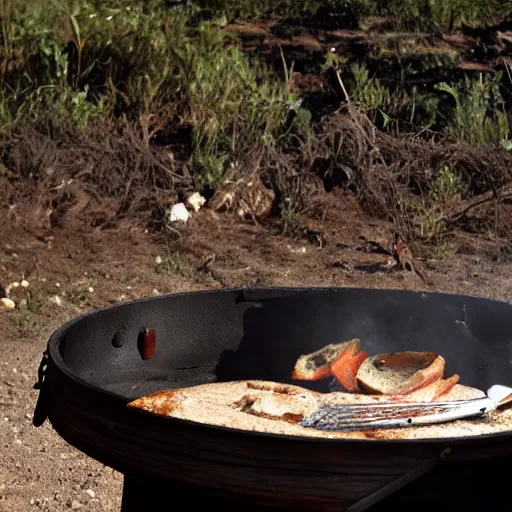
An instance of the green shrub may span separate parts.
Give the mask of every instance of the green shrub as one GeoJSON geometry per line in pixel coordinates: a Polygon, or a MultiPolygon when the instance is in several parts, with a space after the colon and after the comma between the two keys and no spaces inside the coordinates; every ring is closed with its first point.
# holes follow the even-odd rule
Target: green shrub
{"type": "MultiPolygon", "coordinates": [[[[244,166],[251,158],[254,164],[266,146],[276,144],[292,113],[299,112],[300,102],[273,73],[269,68],[258,61],[253,62],[236,46],[236,41],[218,29],[215,23],[203,23],[197,28],[188,28],[185,10],[181,8],[166,9],[163,2],[153,2],[148,10],[144,2],[81,0],[51,3],[48,9],[33,9],[26,3],[19,9],[10,11],[4,20],[5,60],[16,58],[16,71],[2,73],[4,92],[0,102],[0,126],[4,131],[21,113],[34,120],[52,117],[57,126],[63,119],[74,123],[77,129],[84,129],[92,118],[124,117],[139,129],[143,139],[148,145],[156,134],[182,125],[192,128],[192,160],[198,185],[218,186],[231,162],[244,166]]],[[[304,131],[304,114],[289,127],[288,134],[304,131]]]]}
{"type": "Polygon", "coordinates": [[[264,18],[274,16],[281,16],[293,18],[298,18],[308,16],[314,14],[318,9],[321,3],[321,0],[262,0],[258,1],[248,0],[199,0],[194,3],[202,9],[208,10],[219,16],[224,15],[228,20],[239,19],[264,18]]]}
{"type": "Polygon", "coordinates": [[[487,26],[492,24],[512,8],[510,0],[381,0],[376,2],[376,13],[392,17],[397,26],[414,25],[422,29],[437,28],[446,31],[450,31],[454,28],[463,24],[475,27],[487,26]]]}
{"type": "Polygon", "coordinates": [[[454,136],[475,144],[493,143],[499,145],[508,140],[509,134],[508,120],[500,90],[501,72],[492,77],[480,75],[479,79],[471,79],[467,76],[462,82],[452,85],[445,83],[439,84],[437,88],[451,96],[455,103],[450,116],[445,124],[445,130],[454,136]]]}
{"type": "Polygon", "coordinates": [[[366,66],[359,64],[352,64],[350,70],[353,81],[350,91],[351,99],[360,107],[365,110],[367,114],[374,123],[378,123],[384,129],[392,126],[401,130],[414,130],[430,127],[436,120],[439,101],[437,97],[432,94],[413,86],[410,92],[397,88],[392,90],[382,84],[378,78],[371,76],[366,66]]]}
{"type": "Polygon", "coordinates": [[[427,195],[427,200],[430,204],[443,203],[455,196],[464,193],[466,190],[466,185],[460,176],[452,171],[447,165],[441,167],[435,179],[430,183],[427,195]]]}
{"type": "Polygon", "coordinates": [[[217,17],[225,16],[227,20],[242,19],[252,19],[272,17],[278,16],[288,18],[302,19],[308,21],[318,15],[334,22],[340,19],[347,23],[351,21],[350,26],[357,26],[361,18],[371,12],[369,0],[263,0],[259,1],[247,0],[200,0],[196,3],[200,8],[209,10],[217,17]]]}

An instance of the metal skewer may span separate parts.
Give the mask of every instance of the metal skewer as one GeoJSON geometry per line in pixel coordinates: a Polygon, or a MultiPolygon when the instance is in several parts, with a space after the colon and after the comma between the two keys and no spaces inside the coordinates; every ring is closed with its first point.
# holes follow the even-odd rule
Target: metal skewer
{"type": "Polygon", "coordinates": [[[397,403],[333,405],[324,403],[310,416],[299,422],[300,426],[322,430],[336,431],[363,430],[377,428],[383,428],[406,427],[441,423],[466,418],[478,418],[495,410],[501,405],[512,400],[512,388],[500,385],[494,385],[488,389],[486,397],[477,399],[456,401],[443,401],[423,403],[397,403]]]}

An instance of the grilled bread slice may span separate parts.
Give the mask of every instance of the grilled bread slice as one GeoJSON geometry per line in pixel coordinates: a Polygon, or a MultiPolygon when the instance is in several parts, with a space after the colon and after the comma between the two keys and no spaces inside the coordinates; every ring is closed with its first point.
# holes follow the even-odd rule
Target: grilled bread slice
{"type": "Polygon", "coordinates": [[[397,395],[407,395],[413,393],[417,396],[421,397],[421,390],[425,390],[425,396],[438,396],[445,393],[459,381],[458,374],[447,380],[443,379],[446,362],[442,357],[433,352],[423,352],[403,351],[405,352],[387,353],[379,354],[366,358],[360,366],[356,377],[359,387],[366,392],[374,394],[397,395]]]}
{"type": "Polygon", "coordinates": [[[292,379],[298,380],[313,381],[320,380],[334,375],[348,391],[357,391],[357,383],[355,377],[358,367],[368,355],[364,352],[360,352],[360,341],[357,337],[353,339],[339,344],[329,344],[314,352],[300,356],[296,362],[292,374],[292,379]]]}

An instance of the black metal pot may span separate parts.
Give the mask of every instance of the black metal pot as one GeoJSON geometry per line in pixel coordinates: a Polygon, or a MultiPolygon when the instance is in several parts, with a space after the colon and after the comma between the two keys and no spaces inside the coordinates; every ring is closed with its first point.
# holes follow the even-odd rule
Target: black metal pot
{"type": "MultiPolygon", "coordinates": [[[[289,376],[297,356],[325,345],[359,337],[368,353],[409,350],[436,351],[447,360],[446,374],[459,373],[462,383],[485,390],[494,383],[512,386],[512,304],[465,296],[401,291],[324,288],[295,288],[291,289],[240,289],[176,294],[121,304],[94,311],[66,323],[51,336],[41,368],[41,389],[34,417],[36,427],[48,418],[59,434],[69,443],[95,459],[118,470],[126,476],[122,510],[159,510],[161,500],[169,504],[181,497],[196,506],[218,504],[228,509],[241,507],[252,510],[275,507],[299,510],[377,510],[400,509],[484,510],[506,510],[498,499],[507,479],[506,465],[512,463],[512,433],[451,439],[413,440],[333,440],[271,435],[199,424],[126,409],[126,404],[134,398],[156,391],[217,381],[260,379],[294,383],[289,376]],[[148,329],[154,329],[156,340],[154,356],[144,360],[141,344],[148,329]]],[[[328,382],[305,383],[311,389],[328,391],[328,382]]]]}

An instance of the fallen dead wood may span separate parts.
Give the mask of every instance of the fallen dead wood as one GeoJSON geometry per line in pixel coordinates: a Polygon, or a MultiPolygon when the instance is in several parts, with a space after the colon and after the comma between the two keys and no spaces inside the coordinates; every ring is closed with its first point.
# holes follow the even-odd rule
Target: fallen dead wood
{"type": "Polygon", "coordinates": [[[496,191],[495,190],[491,190],[477,196],[468,201],[462,209],[444,218],[443,221],[447,224],[453,224],[461,220],[468,212],[477,207],[490,202],[494,201],[498,203],[504,200],[512,197],[512,185],[509,184],[496,191]]]}

